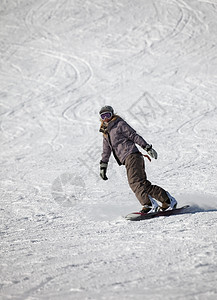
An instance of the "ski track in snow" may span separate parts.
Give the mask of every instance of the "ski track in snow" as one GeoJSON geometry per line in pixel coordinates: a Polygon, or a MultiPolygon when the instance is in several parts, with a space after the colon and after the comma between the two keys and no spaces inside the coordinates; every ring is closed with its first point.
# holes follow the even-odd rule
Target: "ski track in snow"
{"type": "Polygon", "coordinates": [[[216,178],[217,156],[217,106],[216,102],[217,86],[217,18],[217,0],[133,1],[125,0],[115,1],[93,0],[36,1],[2,0],[0,8],[0,119],[1,149],[0,222],[0,299],[12,299],[162,299],[213,300],[217,298],[217,225],[217,193],[216,178]],[[150,181],[168,189],[177,199],[180,205],[191,204],[191,209],[185,214],[138,222],[127,221],[122,217],[132,211],[139,210],[140,206],[128,186],[124,167],[118,167],[112,157],[109,165],[107,182],[101,181],[98,174],[102,138],[99,132],[99,107],[108,103],[135,128],[159,152],[159,160],[145,163],[150,181]]]}

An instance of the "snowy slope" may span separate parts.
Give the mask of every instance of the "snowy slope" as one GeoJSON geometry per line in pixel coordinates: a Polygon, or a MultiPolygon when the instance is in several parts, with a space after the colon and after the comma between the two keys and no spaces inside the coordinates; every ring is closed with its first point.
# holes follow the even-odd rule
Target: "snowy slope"
{"type": "Polygon", "coordinates": [[[212,300],[217,299],[217,192],[216,177],[217,155],[217,0],[169,0],[165,1],[119,0],[110,1],[100,0],[44,0],[0,0],[0,67],[1,161],[0,252],[0,299],[148,299],[205,299],[212,300]],[[158,151],[159,160],[145,163],[150,180],[170,191],[177,199],[180,205],[191,204],[191,211],[186,214],[138,222],[125,221],[123,216],[132,211],[140,209],[140,205],[128,186],[124,167],[119,167],[112,157],[109,165],[108,182],[101,181],[98,174],[102,142],[102,137],[99,131],[99,108],[108,103],[124,118],[158,151]]]}

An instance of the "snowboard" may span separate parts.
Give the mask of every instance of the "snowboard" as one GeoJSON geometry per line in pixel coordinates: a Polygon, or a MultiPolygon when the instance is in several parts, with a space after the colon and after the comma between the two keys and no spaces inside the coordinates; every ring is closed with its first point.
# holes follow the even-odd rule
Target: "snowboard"
{"type": "Polygon", "coordinates": [[[173,209],[174,210],[160,211],[151,213],[147,213],[135,212],[129,214],[125,216],[125,219],[132,221],[138,221],[143,220],[150,219],[162,216],[167,216],[181,214],[185,212],[190,206],[188,205],[182,207],[173,209]]]}

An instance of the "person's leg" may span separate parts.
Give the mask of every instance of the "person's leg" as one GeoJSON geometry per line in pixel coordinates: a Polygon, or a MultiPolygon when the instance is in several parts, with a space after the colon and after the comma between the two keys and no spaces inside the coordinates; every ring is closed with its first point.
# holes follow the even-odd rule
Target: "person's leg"
{"type": "Polygon", "coordinates": [[[149,195],[159,201],[163,203],[167,202],[168,201],[168,197],[166,191],[162,188],[156,185],[152,185],[150,181],[147,180],[147,178],[145,170],[144,160],[143,156],[139,153],[135,153],[130,155],[126,158],[125,165],[127,172],[128,182],[131,188],[142,205],[150,205],[151,207],[151,202],[149,196],[149,195]]]}

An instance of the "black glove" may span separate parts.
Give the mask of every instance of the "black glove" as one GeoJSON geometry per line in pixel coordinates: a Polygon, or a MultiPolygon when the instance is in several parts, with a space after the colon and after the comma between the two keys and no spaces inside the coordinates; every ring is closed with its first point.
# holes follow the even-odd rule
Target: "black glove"
{"type": "Polygon", "coordinates": [[[107,168],[108,164],[107,162],[100,161],[100,175],[103,180],[108,180],[107,176],[106,175],[107,168]]]}
{"type": "Polygon", "coordinates": [[[143,148],[146,152],[147,151],[148,154],[153,158],[157,159],[157,152],[151,147],[153,146],[148,144],[143,148]]]}

